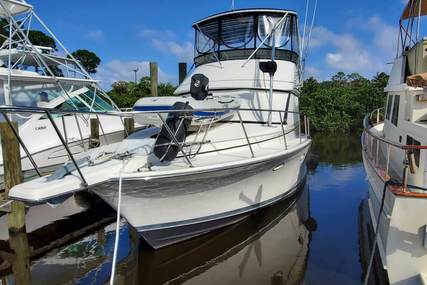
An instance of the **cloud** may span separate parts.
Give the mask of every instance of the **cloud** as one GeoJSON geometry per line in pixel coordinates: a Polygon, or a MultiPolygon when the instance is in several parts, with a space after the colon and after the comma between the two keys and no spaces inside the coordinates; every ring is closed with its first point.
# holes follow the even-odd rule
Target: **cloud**
{"type": "Polygon", "coordinates": [[[305,78],[313,77],[318,78],[321,76],[321,73],[319,69],[313,66],[306,66],[305,69],[305,78]]]}
{"type": "Polygon", "coordinates": [[[184,41],[178,42],[176,39],[176,35],[173,31],[167,30],[158,30],[144,28],[140,30],[139,35],[144,38],[150,40],[153,47],[159,51],[170,54],[174,55],[179,61],[188,62],[192,62],[194,56],[194,52],[193,43],[189,41],[184,41]]]}
{"type": "Polygon", "coordinates": [[[103,42],[105,38],[104,34],[102,30],[97,29],[95,30],[91,30],[86,33],[86,36],[87,38],[97,42],[103,42]]]}
{"type": "MultiPolygon", "coordinates": [[[[133,70],[138,69],[137,78],[139,79],[144,76],[149,76],[149,62],[145,61],[124,61],[115,59],[101,65],[98,69],[98,71],[95,75],[95,79],[100,80],[103,88],[108,90],[114,82],[122,80],[127,81],[134,81],[134,74],[133,70]]],[[[164,72],[159,67],[159,82],[175,82],[176,78],[164,72]]]]}
{"type": "Polygon", "coordinates": [[[165,52],[172,53],[177,59],[181,61],[190,62],[193,60],[194,54],[193,44],[190,42],[178,43],[174,41],[162,41],[158,39],[153,39],[152,42],[155,47],[159,50],[165,52]]]}
{"type": "Polygon", "coordinates": [[[392,59],[396,50],[396,43],[397,29],[383,21],[377,15],[372,17],[363,19],[355,18],[349,20],[345,26],[350,32],[336,33],[322,26],[316,27],[313,31],[310,47],[322,53],[323,61],[329,69],[327,73],[331,74],[338,71],[351,72],[357,72],[366,76],[371,76],[380,71],[388,71],[389,67],[386,63],[392,59]]]}

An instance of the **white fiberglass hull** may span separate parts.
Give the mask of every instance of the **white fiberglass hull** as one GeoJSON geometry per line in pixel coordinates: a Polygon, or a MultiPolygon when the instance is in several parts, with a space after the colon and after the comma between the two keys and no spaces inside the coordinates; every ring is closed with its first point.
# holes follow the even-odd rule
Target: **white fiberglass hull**
{"type": "MultiPolygon", "coordinates": [[[[293,194],[306,175],[305,160],[310,144],[308,143],[292,152],[263,161],[231,168],[225,168],[213,171],[177,177],[173,176],[147,180],[133,180],[127,179],[123,180],[121,215],[127,219],[153,248],[159,248],[191,238],[231,224],[239,221],[255,210],[265,207],[293,194]]],[[[101,184],[99,187],[95,186],[92,190],[114,208],[117,209],[118,190],[118,181],[101,184]]]]}
{"type": "MultiPolygon", "coordinates": [[[[384,207],[381,218],[377,243],[381,258],[382,265],[387,272],[390,284],[408,285],[425,284],[427,271],[427,245],[426,241],[427,209],[427,204],[425,199],[397,196],[387,189],[386,193],[384,207]]],[[[373,227],[376,228],[384,187],[384,182],[375,169],[367,156],[366,152],[362,151],[364,164],[369,184],[369,195],[368,204],[373,227]]]]}

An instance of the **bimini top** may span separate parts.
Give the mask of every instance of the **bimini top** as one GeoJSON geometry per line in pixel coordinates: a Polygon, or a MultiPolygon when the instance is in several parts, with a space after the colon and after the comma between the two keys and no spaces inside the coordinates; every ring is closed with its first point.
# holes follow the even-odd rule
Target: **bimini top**
{"type": "Polygon", "coordinates": [[[291,10],[286,10],[270,8],[253,8],[249,9],[241,9],[230,11],[223,12],[216,14],[210,16],[202,19],[197,22],[194,23],[193,26],[194,27],[201,24],[206,21],[208,21],[212,19],[218,18],[226,16],[232,16],[230,17],[246,14],[256,14],[254,13],[265,14],[271,13],[280,14],[287,14],[285,13],[291,14],[296,16],[297,15],[295,11],[291,10]]]}
{"type": "Polygon", "coordinates": [[[276,9],[245,9],[226,12],[207,17],[193,24],[195,31],[195,56],[194,61],[197,66],[203,64],[219,61],[236,60],[242,60],[246,59],[258,48],[256,54],[251,58],[256,59],[271,59],[273,45],[275,48],[275,59],[297,62],[299,57],[299,42],[297,18],[296,12],[276,9]]]}

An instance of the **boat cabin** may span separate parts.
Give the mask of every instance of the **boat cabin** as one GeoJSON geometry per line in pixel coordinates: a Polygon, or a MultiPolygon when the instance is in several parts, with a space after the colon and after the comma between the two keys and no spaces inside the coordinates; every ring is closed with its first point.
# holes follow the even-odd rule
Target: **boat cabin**
{"type": "MultiPolygon", "coordinates": [[[[241,10],[229,11],[208,17],[194,23],[193,27],[195,31],[194,62],[194,67],[176,90],[174,95],[187,95],[191,94],[192,79],[193,75],[202,74],[207,79],[210,96],[230,96],[238,99],[242,108],[287,110],[294,111],[298,110],[298,88],[301,82],[300,74],[300,46],[297,15],[294,11],[275,9],[245,9],[241,10]]],[[[267,112],[254,111],[251,115],[246,112],[242,113],[243,119],[249,121],[263,122],[271,121],[267,112]]],[[[279,118],[275,117],[272,121],[279,122],[279,118]]]]}
{"type": "Polygon", "coordinates": [[[232,60],[246,60],[254,53],[251,59],[272,59],[272,50],[274,46],[275,52],[274,59],[292,62],[296,64],[299,57],[299,44],[297,16],[294,12],[281,10],[263,9],[255,10],[239,10],[215,15],[196,22],[193,26],[195,33],[195,55],[194,62],[196,66],[208,63],[232,60]],[[268,37],[274,28],[276,29],[273,35],[268,37]],[[281,25],[276,25],[281,21],[281,25]]]}

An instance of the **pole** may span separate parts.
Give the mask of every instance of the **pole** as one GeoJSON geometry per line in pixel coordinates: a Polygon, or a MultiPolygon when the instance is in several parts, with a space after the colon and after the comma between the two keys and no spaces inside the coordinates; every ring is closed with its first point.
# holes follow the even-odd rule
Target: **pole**
{"type": "Polygon", "coordinates": [[[132,134],[135,131],[134,118],[124,118],[124,122],[125,130],[124,135],[125,133],[125,138],[132,134]]]}
{"type": "Polygon", "coordinates": [[[153,97],[157,97],[158,95],[158,66],[156,62],[150,62],[150,70],[151,88],[151,93],[153,97]]]}
{"type": "Polygon", "coordinates": [[[100,146],[99,129],[99,122],[98,118],[91,118],[90,121],[90,133],[89,148],[95,148],[99,146],[100,146]]]}
{"type": "MultiPolygon", "coordinates": [[[[1,142],[3,158],[5,191],[6,197],[8,194],[10,189],[16,185],[22,183],[22,171],[20,151],[19,142],[14,134],[12,130],[6,122],[0,122],[0,130],[1,142]]],[[[13,201],[11,204],[11,211],[8,216],[8,224],[9,232],[16,232],[25,231],[25,205],[21,202],[13,201]]],[[[11,122],[12,126],[17,130],[19,125],[15,122],[11,122]]]]}

